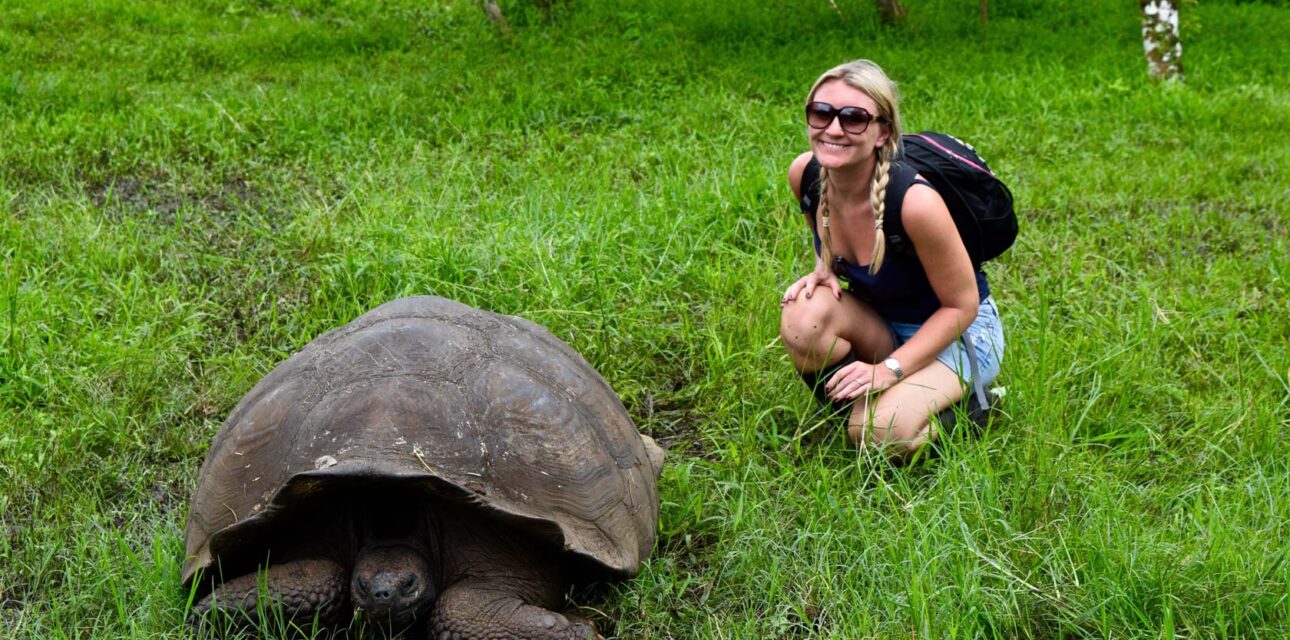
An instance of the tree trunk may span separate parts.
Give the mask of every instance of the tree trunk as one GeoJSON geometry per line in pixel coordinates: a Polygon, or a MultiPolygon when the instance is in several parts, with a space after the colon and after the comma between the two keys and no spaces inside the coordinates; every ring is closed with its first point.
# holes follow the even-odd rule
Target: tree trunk
{"type": "Polygon", "coordinates": [[[481,5],[485,14],[488,18],[496,27],[503,37],[510,38],[511,32],[508,22],[502,14],[500,8],[495,0],[481,0],[481,5]]]}
{"type": "Polygon", "coordinates": [[[988,0],[980,0],[979,5],[980,22],[984,26],[988,25],[988,0]]]}
{"type": "Polygon", "coordinates": [[[875,0],[879,8],[882,22],[889,24],[899,24],[904,22],[907,14],[906,10],[899,0],[875,0]]]}
{"type": "Polygon", "coordinates": [[[835,0],[828,0],[829,3],[832,9],[839,18],[840,20],[845,21],[845,17],[838,6],[835,0]]]}
{"type": "Polygon", "coordinates": [[[1143,42],[1150,76],[1170,81],[1183,81],[1182,48],[1179,32],[1179,0],[1139,0],[1143,21],[1143,42]]]}

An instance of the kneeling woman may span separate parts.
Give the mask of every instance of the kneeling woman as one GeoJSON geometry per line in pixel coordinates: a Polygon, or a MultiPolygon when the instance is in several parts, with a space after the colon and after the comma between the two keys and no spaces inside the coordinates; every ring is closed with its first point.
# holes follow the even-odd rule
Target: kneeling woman
{"type": "Polygon", "coordinates": [[[813,271],[789,286],[782,299],[781,337],[796,368],[821,401],[849,409],[848,434],[857,446],[878,445],[903,458],[937,436],[938,415],[962,399],[970,388],[980,389],[997,375],[1005,341],[985,275],[973,265],[943,199],[927,182],[917,177],[904,193],[898,214],[914,250],[910,253],[888,252],[883,227],[890,179],[901,130],[895,85],[873,62],[858,60],[830,69],[815,82],[805,102],[810,152],[798,156],[790,165],[788,179],[815,237],[817,255],[813,271]],[[844,292],[838,276],[849,283],[844,292]]]}

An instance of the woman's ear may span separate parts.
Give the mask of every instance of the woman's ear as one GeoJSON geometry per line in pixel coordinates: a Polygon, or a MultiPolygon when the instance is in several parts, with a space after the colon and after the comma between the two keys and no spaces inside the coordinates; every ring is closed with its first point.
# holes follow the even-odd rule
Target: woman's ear
{"type": "Polygon", "coordinates": [[[874,151],[876,153],[882,151],[885,146],[886,141],[888,136],[883,136],[877,140],[874,151]]]}
{"type": "Polygon", "coordinates": [[[882,127],[882,132],[876,140],[876,144],[875,151],[880,151],[885,145],[891,134],[891,129],[884,124],[882,127]]]}

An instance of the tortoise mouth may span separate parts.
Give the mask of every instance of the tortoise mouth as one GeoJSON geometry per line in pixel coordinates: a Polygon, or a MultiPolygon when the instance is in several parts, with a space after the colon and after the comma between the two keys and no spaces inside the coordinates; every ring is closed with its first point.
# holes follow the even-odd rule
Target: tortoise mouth
{"type": "Polygon", "coordinates": [[[428,626],[430,608],[429,603],[420,610],[416,609],[405,609],[381,611],[373,610],[356,605],[356,610],[365,624],[380,629],[383,635],[393,636],[411,630],[420,621],[423,628],[428,626]]]}

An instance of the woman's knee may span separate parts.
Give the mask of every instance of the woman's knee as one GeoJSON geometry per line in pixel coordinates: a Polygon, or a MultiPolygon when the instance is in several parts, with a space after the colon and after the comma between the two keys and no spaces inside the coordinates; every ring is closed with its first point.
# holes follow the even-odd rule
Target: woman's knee
{"type": "Polygon", "coordinates": [[[871,447],[881,451],[894,458],[902,458],[912,454],[935,435],[928,419],[911,416],[903,416],[896,413],[867,416],[853,416],[848,425],[848,437],[855,447],[871,447]]]}
{"type": "Polygon", "coordinates": [[[839,339],[838,314],[842,312],[842,304],[825,291],[825,295],[815,295],[809,298],[799,295],[797,299],[784,306],[781,315],[781,339],[791,352],[803,355],[809,354],[820,355],[816,352],[833,347],[834,341],[839,339]]]}

